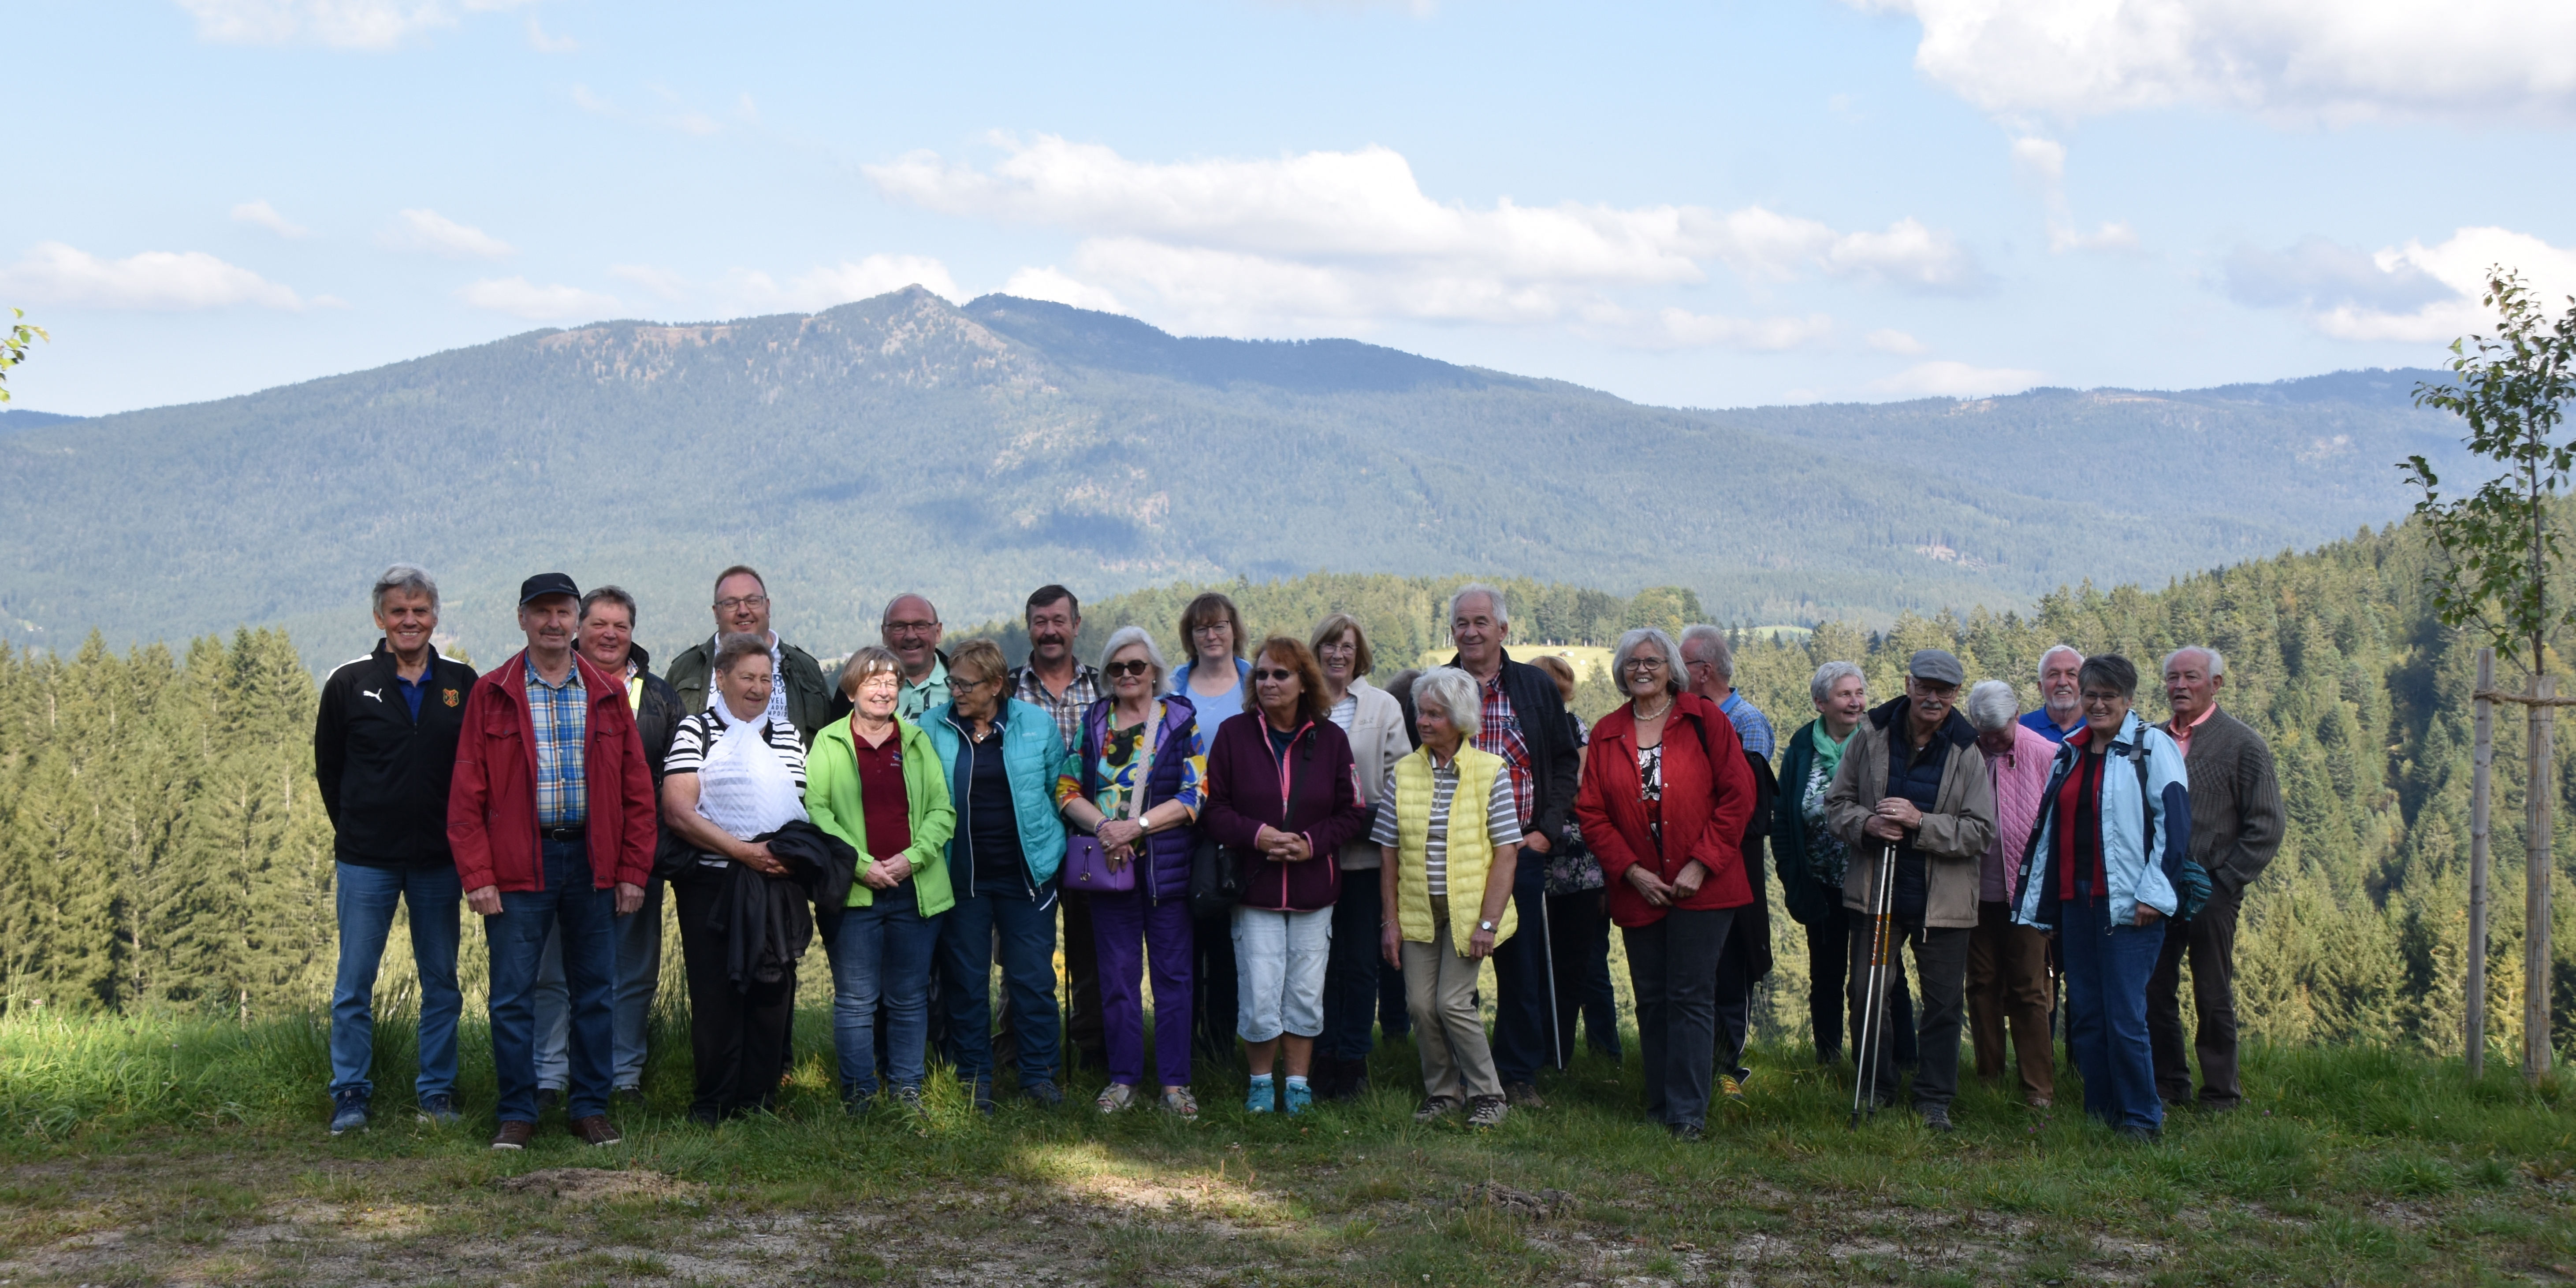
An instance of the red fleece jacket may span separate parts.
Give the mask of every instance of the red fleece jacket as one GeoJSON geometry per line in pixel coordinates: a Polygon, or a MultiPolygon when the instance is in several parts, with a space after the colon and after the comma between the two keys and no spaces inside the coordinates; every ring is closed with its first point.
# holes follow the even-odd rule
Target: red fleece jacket
{"type": "Polygon", "coordinates": [[[1693,859],[1710,873],[1694,896],[1675,905],[1692,911],[1748,906],[1754,898],[1743,866],[1742,836],[1754,810],[1756,783],[1732,723],[1715,704],[1693,693],[1678,694],[1662,735],[1661,846],[1654,844],[1638,769],[1635,721],[1628,705],[1613,710],[1594,725],[1575,808],[1585,842],[1604,869],[1612,918],[1623,927],[1647,926],[1662,919],[1667,910],[1650,904],[1624,876],[1630,867],[1642,863],[1668,883],[1693,859]]]}
{"type": "MultiPolygon", "coordinates": [[[[481,676],[468,693],[447,811],[446,832],[465,891],[496,885],[506,893],[543,889],[536,807],[535,733],[524,690],[525,651],[481,676]]],[[[655,850],[657,811],[650,770],[622,682],[611,678],[574,653],[587,697],[585,776],[587,795],[586,839],[595,889],[648,882],[655,850]]]]}

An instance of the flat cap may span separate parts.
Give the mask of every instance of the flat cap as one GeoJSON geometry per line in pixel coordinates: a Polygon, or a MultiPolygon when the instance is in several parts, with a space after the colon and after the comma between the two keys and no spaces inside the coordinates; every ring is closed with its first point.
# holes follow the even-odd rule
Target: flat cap
{"type": "Polygon", "coordinates": [[[1963,684],[1965,677],[1963,665],[1951,652],[1938,649],[1923,649],[1911,654],[1907,673],[1913,677],[1952,686],[1963,684]]]}

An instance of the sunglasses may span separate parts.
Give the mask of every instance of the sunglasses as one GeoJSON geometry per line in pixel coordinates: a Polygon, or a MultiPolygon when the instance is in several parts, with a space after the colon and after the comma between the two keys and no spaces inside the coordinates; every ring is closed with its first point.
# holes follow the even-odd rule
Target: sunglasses
{"type": "Polygon", "coordinates": [[[1147,675],[1151,668],[1151,662],[1140,659],[1110,662],[1103,670],[1105,674],[1113,678],[1132,676],[1139,677],[1147,675]]]}
{"type": "Polygon", "coordinates": [[[1255,669],[1250,676],[1257,681],[1283,682],[1299,678],[1296,671],[1284,669],[1255,669]]]}

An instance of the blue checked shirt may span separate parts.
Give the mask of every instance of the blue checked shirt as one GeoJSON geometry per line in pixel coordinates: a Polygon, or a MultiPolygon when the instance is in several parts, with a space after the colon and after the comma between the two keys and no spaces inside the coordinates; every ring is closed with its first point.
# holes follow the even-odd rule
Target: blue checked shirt
{"type": "Polygon", "coordinates": [[[584,826],[587,816],[585,782],[586,725],[586,694],[577,662],[562,685],[551,685],[544,681],[531,660],[526,661],[524,682],[535,738],[538,826],[547,829],[584,826]]]}

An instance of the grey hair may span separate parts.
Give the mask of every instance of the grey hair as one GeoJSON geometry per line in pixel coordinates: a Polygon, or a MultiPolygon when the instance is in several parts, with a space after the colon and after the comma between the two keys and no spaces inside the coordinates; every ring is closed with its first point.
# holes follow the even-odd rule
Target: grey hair
{"type": "Polygon", "coordinates": [[[1169,692],[1169,669],[1165,659],[1155,644],[1149,631],[1140,626],[1130,625],[1118,629],[1110,635],[1098,656],[1097,666],[1104,672],[1113,658],[1120,652],[1133,645],[1141,644],[1146,651],[1153,673],[1153,692],[1159,694],[1169,692]]]}
{"type": "Polygon", "coordinates": [[[1970,691],[1966,705],[1966,713],[1972,725],[1982,732],[1993,732],[2010,727],[2019,714],[2018,698],[2011,684],[1999,679],[1988,679],[1977,683],[1970,691]]]}
{"type": "Polygon", "coordinates": [[[427,571],[415,565],[404,563],[396,563],[387,568],[376,580],[372,588],[372,611],[379,613],[383,612],[385,596],[396,589],[427,594],[433,612],[439,607],[439,595],[435,582],[427,571]]]}
{"type": "Polygon", "coordinates": [[[1465,598],[1476,595],[1482,595],[1488,598],[1491,615],[1497,624],[1508,627],[1510,621],[1507,600],[1504,592],[1488,584],[1471,582],[1454,591],[1448,603],[1448,621],[1455,623],[1459,603],[1465,598]]]}
{"type": "Polygon", "coordinates": [[[1811,679],[1810,689],[1813,703],[1820,707],[1827,701],[1840,679],[1848,677],[1861,678],[1866,689],[1866,679],[1862,669],[1850,661],[1837,660],[1826,662],[1818,667],[1811,679]]]}
{"type": "Polygon", "coordinates": [[[1481,731],[1481,697],[1478,682],[1461,668],[1444,666],[1429,669],[1414,680],[1411,695],[1417,712],[1426,703],[1442,708],[1452,727],[1460,732],[1463,742],[1472,742],[1481,731]]]}
{"type": "Polygon", "coordinates": [[[1686,650],[1697,649],[1703,652],[1702,660],[1711,663],[1722,677],[1731,683],[1735,674],[1731,645],[1725,632],[1716,626],[1702,623],[1686,626],[1680,636],[1680,644],[1686,650]]]}
{"type": "Polygon", "coordinates": [[[1629,630],[1619,638],[1611,664],[1612,683],[1625,692],[1625,674],[1636,653],[1646,646],[1652,646],[1661,652],[1666,666],[1666,692],[1679,693],[1686,687],[1683,680],[1683,660],[1678,646],[1668,634],[1660,628],[1643,627],[1629,630]]]}
{"type": "Polygon", "coordinates": [[[857,690],[867,677],[876,674],[889,674],[895,676],[899,687],[904,679],[899,658],[890,650],[880,645],[864,645],[853,652],[842,666],[837,686],[844,695],[855,697],[857,690]]]}
{"type": "Polygon", "coordinates": [[[2170,673],[2176,658],[2186,653],[2201,653],[2208,659],[2207,671],[2213,677],[2223,677],[2226,673],[2226,663],[2222,654],[2212,646],[2191,643],[2166,654],[2160,665],[2160,671],[2170,673]]]}
{"type": "Polygon", "coordinates": [[[2052,646],[2040,655],[2035,670],[2036,677],[2044,680],[2050,658],[2061,652],[2073,654],[2080,664],[2085,659],[2085,653],[2071,645],[2062,642],[2052,646]]]}
{"type": "Polygon", "coordinates": [[[596,604],[604,600],[622,606],[628,614],[630,628],[636,625],[640,616],[636,601],[632,595],[616,585],[604,585],[593,588],[580,599],[577,620],[586,622],[596,604]]]}
{"type": "Polygon", "coordinates": [[[917,592],[906,591],[898,593],[888,598],[881,609],[880,618],[881,625],[890,619],[892,607],[903,599],[908,598],[920,599],[931,611],[933,622],[938,624],[938,611],[935,605],[928,597],[917,592]]]}
{"type": "Polygon", "coordinates": [[[768,642],[758,635],[747,633],[733,633],[722,636],[712,660],[712,668],[718,672],[728,672],[742,659],[755,655],[770,657],[771,651],[768,642]]]}

